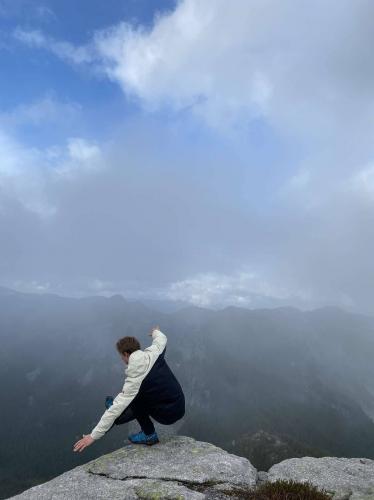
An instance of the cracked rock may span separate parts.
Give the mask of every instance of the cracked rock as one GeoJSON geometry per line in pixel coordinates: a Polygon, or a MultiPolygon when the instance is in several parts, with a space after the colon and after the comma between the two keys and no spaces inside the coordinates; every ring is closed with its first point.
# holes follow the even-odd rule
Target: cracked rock
{"type": "Polygon", "coordinates": [[[209,443],[197,441],[192,438],[183,436],[174,436],[160,444],[149,448],[137,445],[130,445],[120,449],[113,453],[101,457],[92,462],[86,468],[92,474],[101,474],[114,479],[139,478],[148,478],[180,481],[193,484],[219,483],[228,482],[235,485],[254,486],[257,480],[257,471],[246,458],[233,455],[209,443]]]}

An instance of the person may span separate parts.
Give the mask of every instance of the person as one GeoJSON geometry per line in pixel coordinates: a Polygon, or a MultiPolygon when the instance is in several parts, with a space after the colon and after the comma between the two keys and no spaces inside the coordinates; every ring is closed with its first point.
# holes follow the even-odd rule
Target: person
{"type": "Polygon", "coordinates": [[[181,386],[165,360],[167,337],[157,326],[153,328],[149,334],[153,338],[152,345],[141,351],[139,340],[134,337],[123,337],[117,341],[116,346],[121,357],[128,367],[125,371],[126,376],[122,391],[111,401],[110,397],[106,397],[106,410],[99,421],[90,434],[85,435],[74,444],[74,452],[80,452],[105,435],[113,426],[129,422],[136,419],[141,427],[139,433],[131,434],[127,437],[132,443],[139,444],[154,445],[160,441],[151,418],[161,424],[170,425],[183,417],[185,413],[185,397],[181,386]]]}

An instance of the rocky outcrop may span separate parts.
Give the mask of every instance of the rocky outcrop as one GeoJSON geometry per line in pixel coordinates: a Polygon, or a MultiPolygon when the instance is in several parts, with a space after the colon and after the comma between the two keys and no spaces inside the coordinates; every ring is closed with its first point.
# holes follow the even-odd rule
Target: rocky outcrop
{"type": "Polygon", "coordinates": [[[258,478],[257,471],[246,458],[233,455],[209,443],[197,441],[189,437],[173,436],[158,444],[151,447],[129,444],[112,453],[103,456],[65,473],[48,482],[30,489],[12,498],[27,500],[48,500],[52,498],[57,500],[106,499],[186,499],[225,498],[224,491],[247,490],[255,486],[258,478]]]}
{"type": "Polygon", "coordinates": [[[359,458],[340,458],[330,457],[316,458],[308,457],[287,459],[271,467],[268,472],[257,471],[247,459],[229,453],[209,443],[197,441],[192,438],[183,436],[168,436],[161,443],[151,447],[129,444],[112,453],[100,457],[61,475],[52,480],[28,490],[12,498],[24,500],[133,499],[172,499],[185,500],[244,498],[243,493],[251,490],[266,481],[273,482],[279,479],[292,479],[299,482],[309,482],[321,489],[326,489],[334,500],[374,500],[374,460],[359,458]]]}
{"type": "Polygon", "coordinates": [[[273,482],[279,479],[292,479],[299,482],[309,482],[321,489],[323,488],[329,492],[334,493],[334,500],[340,500],[351,499],[349,500],[369,499],[374,500],[374,460],[359,458],[348,458],[326,457],[319,458],[307,457],[295,458],[285,460],[271,467],[268,473],[268,480],[273,482]]]}

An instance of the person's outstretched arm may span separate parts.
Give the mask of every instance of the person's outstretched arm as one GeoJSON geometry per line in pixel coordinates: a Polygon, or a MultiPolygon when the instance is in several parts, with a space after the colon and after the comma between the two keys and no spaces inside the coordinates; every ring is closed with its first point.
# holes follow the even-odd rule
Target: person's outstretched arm
{"type": "Polygon", "coordinates": [[[97,425],[96,425],[89,435],[83,435],[82,439],[75,443],[74,447],[74,451],[81,451],[86,447],[90,445],[95,441],[101,438],[110,428],[115,420],[127,407],[135,397],[138,392],[142,381],[142,377],[136,376],[132,376],[132,368],[135,369],[135,375],[136,373],[136,367],[131,366],[131,361],[129,364],[128,373],[122,390],[115,398],[112,405],[105,411],[97,425]]]}
{"type": "Polygon", "coordinates": [[[142,377],[134,375],[131,370],[134,366],[130,367],[131,361],[129,364],[128,373],[122,390],[115,398],[112,405],[105,411],[97,425],[93,429],[90,434],[93,439],[96,440],[100,439],[110,428],[115,420],[129,405],[138,393],[142,381],[142,377]]]}

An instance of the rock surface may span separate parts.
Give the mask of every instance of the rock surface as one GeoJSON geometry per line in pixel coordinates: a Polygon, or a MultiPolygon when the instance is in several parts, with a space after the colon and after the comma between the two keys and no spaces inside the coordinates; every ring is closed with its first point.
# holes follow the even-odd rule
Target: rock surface
{"type": "Polygon", "coordinates": [[[327,490],[334,500],[374,500],[374,460],[362,458],[342,458],[330,457],[316,458],[308,457],[287,459],[271,467],[268,472],[256,470],[247,459],[229,453],[209,443],[197,441],[189,437],[172,435],[164,438],[159,444],[151,447],[129,444],[115,451],[77,467],[45,483],[30,489],[12,498],[23,500],[76,500],[87,499],[136,500],[141,499],[164,500],[214,500],[242,498],[241,493],[251,490],[267,481],[273,482],[279,479],[290,479],[300,482],[310,482],[319,488],[327,490]]]}
{"type": "Polygon", "coordinates": [[[237,489],[249,489],[255,486],[258,478],[256,470],[246,458],[233,455],[209,443],[197,441],[192,438],[183,436],[173,436],[152,447],[130,444],[111,453],[98,458],[63,474],[41,485],[32,488],[12,498],[36,500],[56,499],[60,500],[97,499],[181,499],[227,498],[223,492],[237,489]]]}
{"type": "Polygon", "coordinates": [[[370,499],[374,500],[374,460],[362,458],[348,458],[326,457],[319,458],[307,457],[295,458],[285,460],[271,467],[268,473],[268,480],[273,482],[279,479],[291,479],[301,482],[310,482],[320,489],[323,488],[329,492],[334,493],[333,500],[351,499],[349,500],[370,499]]]}

